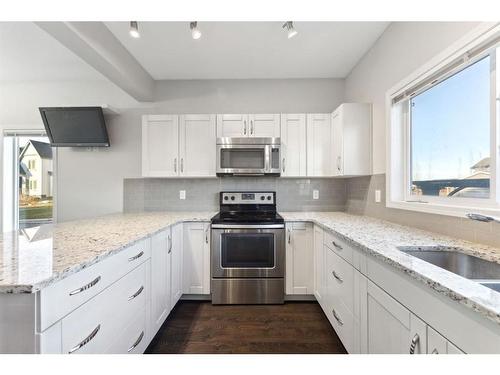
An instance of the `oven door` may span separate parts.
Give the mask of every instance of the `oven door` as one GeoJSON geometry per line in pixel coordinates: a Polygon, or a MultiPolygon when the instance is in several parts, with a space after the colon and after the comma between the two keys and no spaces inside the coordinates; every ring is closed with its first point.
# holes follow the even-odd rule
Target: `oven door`
{"type": "Polygon", "coordinates": [[[212,225],[211,268],[213,278],[274,278],[284,277],[285,257],[285,233],[283,224],[276,225],[212,225]]]}

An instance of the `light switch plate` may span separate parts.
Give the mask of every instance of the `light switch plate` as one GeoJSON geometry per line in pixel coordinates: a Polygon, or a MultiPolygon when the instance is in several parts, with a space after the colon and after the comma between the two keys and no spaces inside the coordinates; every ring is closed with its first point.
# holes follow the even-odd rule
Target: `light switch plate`
{"type": "Polygon", "coordinates": [[[381,201],[381,190],[375,190],[375,201],[376,203],[380,203],[381,201]]]}
{"type": "Polygon", "coordinates": [[[179,199],[181,200],[185,200],[186,198],[186,191],[184,190],[180,190],[179,193],[179,199]]]}
{"type": "Polygon", "coordinates": [[[319,199],[319,190],[313,190],[313,199],[315,200],[319,199]]]}

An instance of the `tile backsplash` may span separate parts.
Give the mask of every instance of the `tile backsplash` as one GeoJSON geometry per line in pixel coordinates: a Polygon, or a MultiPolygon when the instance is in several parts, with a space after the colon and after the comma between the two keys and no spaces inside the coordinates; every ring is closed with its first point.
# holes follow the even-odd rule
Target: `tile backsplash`
{"type": "Polygon", "coordinates": [[[221,178],[167,179],[156,178],[130,179],[124,179],[124,212],[145,211],[159,211],[164,210],[191,211],[202,210],[217,211],[219,206],[218,195],[220,191],[242,190],[257,191],[276,191],[278,211],[340,211],[344,210],[347,194],[346,189],[346,180],[338,179],[306,178],[242,177],[224,177],[221,178]],[[186,190],[186,200],[179,200],[179,190],[186,190]],[[319,199],[313,200],[313,190],[319,190],[319,199]]]}
{"type": "Polygon", "coordinates": [[[500,224],[496,223],[486,223],[474,221],[464,218],[432,214],[422,213],[406,210],[387,208],[385,205],[385,173],[371,176],[351,178],[346,180],[347,199],[345,209],[348,213],[365,215],[382,219],[400,224],[440,233],[474,242],[482,243],[490,246],[500,247],[500,224]],[[375,190],[381,190],[382,203],[375,203],[375,190]]]}

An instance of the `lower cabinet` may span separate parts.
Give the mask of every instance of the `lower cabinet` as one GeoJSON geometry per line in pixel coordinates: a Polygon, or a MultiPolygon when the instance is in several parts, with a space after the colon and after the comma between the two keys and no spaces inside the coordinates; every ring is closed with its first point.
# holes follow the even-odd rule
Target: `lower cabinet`
{"type": "Polygon", "coordinates": [[[314,253],[313,243],[314,239],[313,224],[304,222],[293,222],[286,224],[286,270],[285,274],[286,288],[286,294],[291,295],[301,295],[314,294],[314,265],[313,267],[314,253]]]}
{"type": "Polygon", "coordinates": [[[190,223],[184,223],[183,250],[183,289],[182,287],[183,294],[210,294],[210,223],[198,222],[192,222],[190,223]]]}
{"type": "Polygon", "coordinates": [[[322,228],[316,225],[314,227],[314,294],[317,301],[323,306],[325,299],[326,289],[325,266],[324,268],[325,258],[324,233],[322,228]]]}
{"type": "Polygon", "coordinates": [[[171,308],[173,308],[182,296],[183,268],[183,223],[174,225],[171,229],[171,239],[170,246],[171,266],[170,270],[171,278],[171,308]]]}
{"type": "Polygon", "coordinates": [[[151,308],[150,331],[152,337],[158,331],[170,312],[171,308],[171,256],[172,246],[171,227],[152,236],[151,241],[151,308]]]}

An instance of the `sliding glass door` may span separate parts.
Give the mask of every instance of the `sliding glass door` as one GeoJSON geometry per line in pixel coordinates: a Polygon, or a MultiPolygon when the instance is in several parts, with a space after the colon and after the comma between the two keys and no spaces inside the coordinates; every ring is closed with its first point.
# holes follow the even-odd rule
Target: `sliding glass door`
{"type": "Polygon", "coordinates": [[[54,153],[44,132],[5,132],[3,140],[3,230],[8,231],[33,227],[53,222],[54,171],[54,153]]]}

